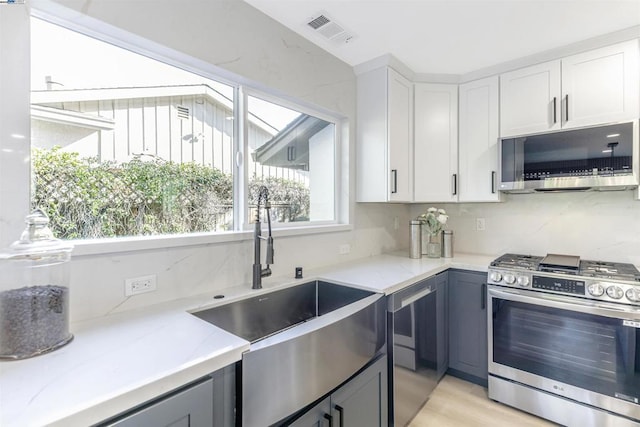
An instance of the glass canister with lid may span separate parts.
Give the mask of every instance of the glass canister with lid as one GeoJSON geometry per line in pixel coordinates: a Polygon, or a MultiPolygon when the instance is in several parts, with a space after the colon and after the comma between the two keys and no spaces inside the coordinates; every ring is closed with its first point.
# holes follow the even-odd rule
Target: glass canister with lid
{"type": "Polygon", "coordinates": [[[4,252],[0,254],[0,359],[24,359],[54,350],[70,342],[73,337],[69,330],[69,262],[73,246],[54,237],[49,227],[49,218],[40,210],[36,210],[25,218],[27,225],[19,240],[15,242],[4,252]]]}

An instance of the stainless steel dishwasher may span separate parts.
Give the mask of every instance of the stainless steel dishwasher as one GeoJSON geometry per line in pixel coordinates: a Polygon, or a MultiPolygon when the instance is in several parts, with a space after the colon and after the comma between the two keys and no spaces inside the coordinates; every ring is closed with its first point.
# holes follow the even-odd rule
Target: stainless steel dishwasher
{"type": "Polygon", "coordinates": [[[446,317],[446,287],[447,273],[444,272],[410,286],[389,296],[387,325],[388,331],[389,391],[389,425],[399,427],[407,425],[428,399],[431,393],[446,370],[447,364],[446,340],[447,334],[445,321],[446,317]]]}

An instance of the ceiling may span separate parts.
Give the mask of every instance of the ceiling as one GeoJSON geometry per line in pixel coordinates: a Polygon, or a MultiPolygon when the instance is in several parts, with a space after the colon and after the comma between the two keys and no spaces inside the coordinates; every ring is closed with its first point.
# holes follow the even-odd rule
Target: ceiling
{"type": "Polygon", "coordinates": [[[390,53],[416,73],[461,75],[605,34],[640,25],[640,0],[503,0],[499,1],[471,0],[245,0],[245,1],[350,65],[355,66],[390,53]],[[349,43],[330,41],[306,24],[321,13],[325,15],[353,36],[349,43]]]}

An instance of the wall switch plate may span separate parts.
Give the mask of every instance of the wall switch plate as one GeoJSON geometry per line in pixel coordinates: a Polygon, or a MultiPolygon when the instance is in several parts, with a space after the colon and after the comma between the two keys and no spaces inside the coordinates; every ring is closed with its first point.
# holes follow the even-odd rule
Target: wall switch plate
{"type": "Polygon", "coordinates": [[[476,218],[476,230],[479,231],[484,231],[485,229],[485,218],[476,218]]]}
{"type": "Polygon", "coordinates": [[[350,253],[351,248],[350,244],[343,244],[339,246],[339,254],[341,254],[341,255],[350,253]]]}
{"type": "Polygon", "coordinates": [[[149,292],[156,290],[156,275],[148,275],[134,278],[126,279],[125,282],[125,296],[129,296],[149,292]]]}

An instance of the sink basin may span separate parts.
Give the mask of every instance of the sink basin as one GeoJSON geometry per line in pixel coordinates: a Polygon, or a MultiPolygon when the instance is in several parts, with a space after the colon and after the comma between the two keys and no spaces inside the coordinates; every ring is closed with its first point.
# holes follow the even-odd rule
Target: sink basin
{"type": "Polygon", "coordinates": [[[242,427],[261,427],[277,424],[331,392],[363,368],[386,348],[386,302],[384,295],[321,281],[313,281],[193,313],[192,314],[214,325],[251,342],[249,350],[245,352],[237,366],[240,401],[236,417],[240,417],[242,427]]]}
{"type": "Polygon", "coordinates": [[[246,299],[194,313],[194,315],[216,326],[253,343],[267,337],[298,324],[323,315],[373,294],[373,292],[357,289],[321,281],[313,281],[293,287],[246,299]]]}

